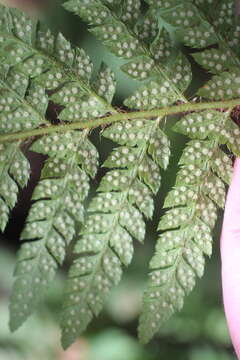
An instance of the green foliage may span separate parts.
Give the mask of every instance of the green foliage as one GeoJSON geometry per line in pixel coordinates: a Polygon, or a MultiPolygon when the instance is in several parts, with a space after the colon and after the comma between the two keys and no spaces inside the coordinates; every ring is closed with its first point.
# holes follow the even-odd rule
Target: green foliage
{"type": "Polygon", "coordinates": [[[168,139],[160,129],[157,121],[136,120],[135,121],[115,124],[104,131],[103,135],[122,144],[118,148],[113,150],[103,165],[111,169],[102,179],[98,190],[98,194],[91,203],[89,209],[90,214],[80,234],[81,236],[76,244],[75,251],[79,256],[70,269],[69,278],[66,291],[62,324],[63,324],[63,346],[66,347],[74,341],[76,332],[81,333],[86,327],[94,315],[98,314],[111,287],[119,282],[122,273],[121,264],[127,265],[131,262],[133,251],[132,237],[142,242],[145,236],[145,225],[143,217],[151,218],[153,213],[153,196],[159,189],[161,176],[159,170],[159,165],[167,168],[169,155],[169,146],[168,139]],[[161,153],[157,155],[158,147],[162,148],[161,153]]]}
{"type": "Polygon", "coordinates": [[[194,140],[190,141],[184,151],[180,160],[181,169],[178,174],[175,187],[170,191],[165,200],[164,208],[168,209],[160,221],[158,230],[163,231],[157,242],[155,255],[150,263],[151,271],[149,285],[144,297],[143,313],[140,319],[140,336],[144,342],[149,340],[163,322],[167,320],[174,311],[182,309],[184,296],[190,292],[195,285],[196,277],[202,277],[204,268],[204,254],[211,256],[212,239],[211,234],[217,218],[217,206],[223,209],[225,201],[225,186],[221,178],[223,171],[226,178],[231,179],[231,160],[222,151],[219,147],[220,144],[227,144],[239,140],[229,134],[229,143],[228,137],[221,134],[228,127],[228,123],[240,134],[238,127],[231,121],[227,112],[223,114],[216,111],[206,111],[185,116],[175,127],[176,131],[185,133],[194,140]]]}
{"type": "Polygon", "coordinates": [[[84,218],[83,202],[88,194],[89,186],[89,178],[84,170],[84,166],[92,171],[88,158],[97,160],[97,156],[96,151],[92,144],[85,138],[84,132],[81,133],[77,132],[72,133],[68,132],[60,136],[56,134],[39,140],[34,143],[32,150],[50,155],[41,173],[41,179],[34,192],[32,198],[34,202],[28,216],[25,228],[22,233],[21,240],[35,240],[32,242],[25,242],[20,251],[19,258],[15,273],[17,277],[15,285],[13,290],[10,308],[11,313],[10,326],[13,330],[19,327],[32,312],[40,300],[44,290],[55,277],[57,266],[62,264],[65,257],[66,247],[74,237],[76,224],[83,222],[84,218]],[[86,163],[81,156],[83,152],[86,157],[86,163]]]}
{"type": "Polygon", "coordinates": [[[118,7],[108,8],[107,3],[98,0],[84,1],[72,0],[64,4],[66,9],[72,11],[81,17],[91,25],[90,31],[106,46],[116,55],[129,61],[122,66],[122,70],[135,79],[144,81],[144,85],[139,88],[135,94],[125,101],[125,105],[131,108],[140,109],[152,109],[157,107],[166,106],[178,100],[185,100],[183,93],[188,86],[191,80],[191,69],[186,57],[182,54],[172,57],[171,42],[164,29],[160,28],[157,33],[153,42],[149,44],[139,39],[139,33],[140,29],[136,27],[139,16],[135,9],[138,8],[139,0],[129,1],[123,1],[118,7]],[[160,58],[167,62],[167,67],[157,61],[160,58]],[[131,18],[131,22],[124,21],[124,17],[131,18]],[[132,10],[136,16],[132,19],[132,10]],[[125,11],[126,3],[128,3],[127,12],[125,11]]]}
{"type": "Polygon", "coordinates": [[[16,10],[0,6],[0,55],[1,59],[0,102],[0,207],[1,211],[0,226],[2,232],[7,223],[10,210],[14,207],[20,187],[26,186],[29,177],[30,165],[21,150],[28,148],[47,157],[40,179],[33,193],[33,201],[21,238],[24,242],[19,253],[15,272],[16,278],[10,304],[10,328],[17,329],[37,307],[45,291],[54,279],[58,267],[62,265],[71,242],[75,240],[74,257],[65,287],[61,324],[63,330],[62,345],[67,347],[84,331],[93,317],[98,315],[111,288],[120,281],[123,267],[130,264],[134,250],[133,239],[143,242],[145,235],[145,221],[153,219],[154,201],[161,184],[161,170],[167,170],[170,157],[170,141],[164,132],[165,120],[169,114],[186,112],[173,129],[191,139],[184,150],[179,163],[180,167],[174,188],[167,195],[163,208],[167,209],[158,226],[159,235],[154,256],[150,263],[150,278],[144,296],[139,330],[142,341],[148,341],[173,312],[182,308],[185,295],[189,293],[204,270],[204,255],[210,256],[212,251],[212,233],[217,217],[217,208],[224,208],[226,185],[231,179],[231,161],[229,153],[240,156],[239,128],[232,120],[232,111],[239,102],[239,46],[237,38],[239,31],[238,19],[234,15],[234,1],[217,1],[216,10],[212,1],[148,1],[143,8],[141,0],[70,0],[63,6],[88,22],[90,31],[115,55],[126,60],[120,69],[134,80],[139,80],[143,84],[123,102],[127,110],[125,114],[111,104],[116,90],[115,76],[109,67],[103,63],[95,79],[92,74],[93,67],[91,61],[83,49],[73,47],[62,34],[54,35],[41,23],[16,10]],[[86,212],[85,206],[91,183],[98,171],[98,151],[90,140],[91,129],[96,125],[110,125],[100,133],[114,142],[114,148],[103,164],[106,171],[86,212]],[[202,67],[213,74],[212,79],[197,92],[199,103],[189,101],[186,92],[193,78],[189,59],[173,41],[173,32],[181,44],[195,49],[193,57],[202,67]],[[53,103],[57,106],[55,120],[46,118],[47,108],[53,103]],[[201,103],[201,98],[209,100],[201,103]]]}
{"type": "MultiPolygon", "coordinates": [[[[14,67],[8,68],[6,66],[1,74],[0,85],[0,106],[1,110],[0,123],[0,130],[1,134],[33,129],[40,126],[46,124],[45,114],[48,104],[48,100],[44,90],[41,86],[30,84],[28,77],[24,74],[18,73],[14,67]]],[[[0,169],[0,205],[1,211],[0,228],[3,232],[8,221],[9,211],[15,206],[19,190],[18,185],[22,188],[27,184],[30,173],[30,166],[28,160],[21,151],[19,142],[14,143],[0,145],[1,152],[0,157],[1,162],[0,169]]]]}

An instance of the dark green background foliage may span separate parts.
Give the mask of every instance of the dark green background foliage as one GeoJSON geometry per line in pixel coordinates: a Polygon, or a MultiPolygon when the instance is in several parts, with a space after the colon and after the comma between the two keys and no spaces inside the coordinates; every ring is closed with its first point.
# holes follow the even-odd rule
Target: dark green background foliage
{"type": "MultiPolygon", "coordinates": [[[[31,192],[38,179],[45,157],[28,151],[27,155],[32,167],[32,175],[28,189],[23,191],[3,236],[0,260],[0,294],[1,298],[0,317],[1,326],[0,335],[0,360],[56,359],[67,360],[71,351],[74,359],[87,360],[202,360],[235,360],[228,335],[222,306],[220,280],[220,269],[218,247],[220,224],[214,228],[214,256],[207,263],[205,274],[195,289],[188,297],[181,313],[176,314],[161,329],[151,343],[145,346],[139,344],[137,337],[137,327],[143,292],[146,287],[148,267],[157,239],[156,232],[164,201],[168,193],[175,183],[177,171],[177,164],[187,140],[184,135],[180,135],[170,130],[177,121],[178,117],[170,117],[164,126],[164,130],[174,148],[168,169],[162,175],[161,193],[156,196],[153,220],[147,222],[147,236],[144,244],[135,244],[135,258],[126,271],[121,282],[109,295],[103,312],[88,328],[87,332],[64,354],[61,349],[59,339],[60,335],[57,323],[60,314],[64,283],[67,271],[73,259],[70,255],[66,260],[63,269],[59,271],[56,281],[51,284],[50,291],[46,296],[43,304],[35,315],[16,333],[10,335],[7,326],[7,305],[12,282],[11,276],[16,259],[14,254],[19,245],[17,241],[21,232],[30,204],[31,192]]],[[[47,15],[45,20],[53,31],[60,31],[71,42],[86,50],[92,61],[95,78],[103,60],[114,71],[117,82],[117,90],[113,100],[114,107],[122,106],[122,100],[130,96],[139,87],[139,82],[125,75],[119,68],[124,62],[109,52],[102,44],[86,31],[86,26],[76,17],[65,11],[58,4],[47,15]]],[[[98,129],[91,132],[91,141],[101,150],[99,163],[103,164],[113,147],[113,142],[102,137],[98,129]]],[[[191,58],[194,80],[188,92],[189,98],[209,78],[209,74],[201,68],[191,58]]],[[[100,176],[104,174],[102,168],[92,183],[90,198],[96,195],[94,191],[100,176]]],[[[54,119],[56,108],[51,105],[48,110],[48,117],[54,119]]],[[[183,48],[186,55],[191,52],[189,48],[183,48]]],[[[129,259],[124,258],[123,262],[127,264],[129,259]]],[[[193,43],[188,45],[195,47],[193,43]]]]}

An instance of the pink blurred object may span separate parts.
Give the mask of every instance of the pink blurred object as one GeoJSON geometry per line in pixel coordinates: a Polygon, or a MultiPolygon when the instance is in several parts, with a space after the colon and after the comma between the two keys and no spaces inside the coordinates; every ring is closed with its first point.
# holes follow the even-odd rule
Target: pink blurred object
{"type": "Polygon", "coordinates": [[[233,345],[239,360],[240,358],[240,160],[238,157],[235,161],[232,181],[228,192],[224,215],[221,239],[222,278],[223,297],[225,312],[230,333],[233,345]]]}

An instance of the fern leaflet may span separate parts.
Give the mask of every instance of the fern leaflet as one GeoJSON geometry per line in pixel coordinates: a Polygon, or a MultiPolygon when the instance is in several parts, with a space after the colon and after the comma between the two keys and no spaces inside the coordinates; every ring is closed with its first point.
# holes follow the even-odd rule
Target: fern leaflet
{"type": "MultiPolygon", "coordinates": [[[[1,112],[0,121],[0,133],[6,133],[20,131],[26,129],[32,129],[41,125],[47,124],[45,116],[48,100],[43,88],[39,86],[32,86],[29,82],[28,76],[18,73],[15,68],[5,69],[0,80],[0,92],[1,96],[0,105],[1,112]]],[[[3,232],[8,221],[9,211],[15,206],[19,190],[18,185],[22,188],[26,186],[30,175],[30,166],[28,161],[20,149],[21,142],[6,144],[1,144],[1,153],[0,157],[1,161],[0,172],[0,193],[1,215],[0,228],[3,232]]]]}
{"type": "MultiPolygon", "coordinates": [[[[16,270],[16,280],[12,296],[10,325],[12,329],[16,329],[36,307],[43,291],[54,277],[58,265],[64,261],[66,245],[74,238],[76,224],[83,221],[83,202],[88,192],[89,184],[89,176],[94,177],[98,166],[98,156],[95,148],[87,139],[88,131],[73,131],[63,135],[59,134],[37,140],[32,147],[33,150],[50,156],[42,172],[40,184],[36,187],[33,197],[34,204],[29,214],[26,226],[21,236],[22,240],[32,240],[23,245],[19,255],[19,260],[16,270]],[[64,196],[65,203],[61,202],[64,196]]],[[[75,121],[80,118],[98,117],[114,110],[110,105],[115,89],[115,83],[112,72],[104,66],[100,71],[98,82],[92,86],[89,82],[92,68],[90,61],[82,49],[73,49],[60,33],[55,39],[51,32],[16,10],[11,10],[1,7],[1,40],[4,53],[4,63],[15,68],[19,73],[18,77],[31,75],[33,86],[37,87],[44,86],[42,93],[42,103],[45,99],[45,89],[52,91],[51,99],[64,107],[58,119],[66,121],[75,121]],[[105,84],[108,90],[106,98],[102,97],[105,84]]],[[[35,98],[33,103],[36,107],[40,106],[39,98],[35,98]]],[[[26,119],[27,114],[23,119],[25,126],[30,126],[26,119]]],[[[47,101],[44,106],[46,111],[47,101]]]]}
{"type": "Polygon", "coordinates": [[[211,255],[211,233],[217,217],[217,206],[223,208],[225,201],[225,187],[222,180],[229,181],[231,174],[231,160],[218,146],[225,143],[239,155],[239,130],[229,117],[229,112],[223,113],[215,111],[206,111],[188,115],[181,120],[174,128],[179,132],[184,133],[195,140],[190,141],[184,152],[180,161],[181,169],[178,174],[175,187],[168,195],[165,201],[164,208],[171,208],[165,214],[160,221],[158,230],[165,231],[160,235],[156,248],[156,252],[150,264],[151,271],[149,285],[144,297],[143,314],[140,319],[140,337],[144,342],[148,341],[159,328],[171,315],[176,310],[182,309],[184,296],[191,291],[195,283],[195,277],[203,275],[204,263],[203,254],[211,255]],[[225,130],[229,126],[229,131],[224,137],[220,134],[225,130]]]}
{"type": "MultiPolygon", "coordinates": [[[[182,309],[184,296],[194,287],[196,276],[202,276],[204,267],[204,259],[203,254],[211,255],[211,233],[217,217],[217,206],[223,208],[225,201],[225,187],[223,181],[229,182],[231,171],[231,161],[218,146],[225,144],[235,155],[239,156],[239,127],[232,122],[231,115],[231,109],[225,112],[209,111],[187,115],[175,126],[175,130],[197,140],[191,141],[184,151],[180,163],[182,167],[178,174],[175,187],[168,195],[165,201],[164,207],[169,209],[160,221],[158,230],[165,231],[160,236],[156,248],[156,252],[150,264],[150,281],[144,296],[143,313],[140,319],[139,333],[142,340],[146,343],[159,328],[171,315],[176,310],[182,309]]],[[[151,2],[152,6],[158,11],[163,18],[178,30],[178,37],[183,43],[192,47],[201,48],[216,43],[220,44],[218,49],[209,49],[195,54],[194,58],[200,62],[203,66],[215,73],[221,72],[225,66],[224,59],[232,53],[230,47],[218,37],[215,28],[219,26],[225,28],[226,24],[225,20],[210,25],[204,15],[189,1],[179,4],[175,1],[169,2],[167,7],[161,1],[156,4],[151,2]],[[205,33],[204,28],[208,29],[205,33]]],[[[239,75],[236,66],[238,60],[235,55],[228,63],[227,68],[231,72],[225,72],[215,77],[197,93],[203,97],[213,99],[233,98],[238,96],[238,85],[239,75]]],[[[196,2],[196,6],[203,7],[208,14],[205,4],[196,2]]]]}
{"type": "Polygon", "coordinates": [[[1,211],[0,230],[4,231],[11,211],[16,202],[19,188],[26,186],[30,171],[30,166],[22,151],[28,148],[46,156],[40,179],[33,193],[33,202],[21,238],[24,242],[19,252],[15,273],[16,277],[10,305],[10,328],[16,330],[35,309],[65,258],[69,243],[76,239],[74,261],[70,268],[64,295],[61,325],[63,330],[62,342],[65,349],[84,331],[93,317],[98,315],[112,286],[120,281],[123,266],[130,265],[134,250],[133,239],[143,242],[145,235],[145,220],[153,218],[154,198],[161,186],[161,169],[166,170],[170,156],[170,143],[164,131],[166,116],[183,113],[173,130],[188,136],[190,140],[183,152],[175,186],[166,197],[164,205],[166,212],[160,220],[158,229],[160,233],[154,256],[150,264],[150,279],[144,295],[143,308],[139,328],[140,338],[146,343],[174,311],[182,308],[185,295],[191,291],[197,278],[202,276],[204,269],[204,255],[210,256],[212,251],[212,231],[216,221],[218,208],[224,208],[226,186],[231,179],[231,162],[229,152],[240,157],[240,129],[232,120],[232,111],[239,102],[240,91],[239,52],[239,20],[234,14],[234,0],[191,0],[177,1],[147,0],[145,6],[141,0],[70,0],[63,5],[66,9],[76,14],[89,24],[89,30],[115,55],[127,61],[120,68],[134,80],[141,81],[141,86],[123,102],[130,112],[123,113],[111,105],[116,89],[114,73],[103,63],[94,80],[91,61],[83,49],[73,47],[62,34],[53,35],[41,22],[32,19],[18,10],[0,6],[0,138],[0,207],[1,211]],[[108,125],[100,134],[116,143],[103,165],[106,171],[89,206],[87,217],[84,208],[91,182],[98,170],[98,152],[90,140],[91,127],[108,125]],[[190,62],[173,40],[172,32],[181,44],[195,49],[191,57],[213,76],[197,93],[200,98],[211,100],[203,103],[197,100],[188,103],[186,92],[192,79],[190,62]],[[57,105],[56,118],[48,121],[45,116],[49,102],[57,105]],[[30,138],[28,142],[21,140],[30,138]]]}
{"type": "Polygon", "coordinates": [[[131,122],[113,125],[104,131],[104,136],[121,144],[121,146],[115,149],[103,165],[109,168],[118,168],[109,171],[103,178],[100,184],[97,197],[93,199],[89,209],[90,214],[76,246],[75,250],[79,257],[75,261],[70,270],[64,305],[62,325],[63,329],[63,346],[67,347],[75,340],[76,336],[84,330],[94,315],[97,315],[102,308],[104,299],[113,285],[119,282],[122,273],[121,264],[128,265],[132,257],[133,251],[132,236],[140,241],[144,241],[145,231],[145,226],[142,214],[150,218],[153,212],[153,200],[152,195],[158,191],[160,184],[160,175],[158,165],[164,168],[168,166],[169,152],[169,141],[159,127],[158,122],[137,119],[131,122]]]}

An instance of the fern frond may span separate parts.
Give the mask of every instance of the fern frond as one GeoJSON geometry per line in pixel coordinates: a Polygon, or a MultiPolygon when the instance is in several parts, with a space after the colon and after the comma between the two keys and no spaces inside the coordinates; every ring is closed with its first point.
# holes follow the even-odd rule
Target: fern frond
{"type": "Polygon", "coordinates": [[[239,68],[236,67],[231,69],[231,71],[227,72],[223,72],[219,75],[214,76],[205,86],[198,91],[199,95],[209,99],[220,99],[224,98],[227,99],[231,98],[236,98],[239,96],[240,92],[239,83],[240,85],[240,72],[239,68]]]}
{"type": "Polygon", "coordinates": [[[133,28],[135,24],[138,19],[141,15],[141,0],[135,0],[131,1],[127,0],[123,0],[122,2],[121,9],[121,16],[120,14],[122,21],[126,24],[130,24],[130,27],[132,24],[133,28]]]}
{"type": "MultiPolygon", "coordinates": [[[[110,200],[113,196],[113,202],[118,204],[117,210],[113,207],[105,210],[110,214],[101,213],[96,216],[95,212],[105,207],[104,202],[109,198],[102,195],[98,196],[96,201],[100,200],[100,207],[96,208],[89,206],[94,215],[90,215],[83,238],[79,243],[88,241],[91,251],[93,264],[87,275],[91,276],[87,290],[79,288],[77,276],[83,276],[86,269],[81,270],[84,255],[88,253],[86,249],[80,251],[78,245],[76,249],[80,256],[70,271],[69,287],[66,291],[65,309],[63,319],[63,346],[68,346],[75,338],[77,333],[81,333],[86,327],[94,314],[98,314],[105,298],[105,294],[99,296],[99,303],[91,304],[91,297],[96,286],[97,274],[106,281],[110,274],[102,275],[103,259],[106,257],[115,255],[118,272],[108,285],[106,291],[109,291],[112,283],[119,281],[121,270],[121,262],[127,266],[131,258],[132,250],[130,234],[138,239],[143,240],[145,228],[141,212],[148,217],[152,215],[153,207],[152,193],[156,193],[160,185],[159,165],[166,168],[169,156],[168,141],[165,135],[153,123],[137,120],[133,124],[128,123],[109,128],[109,137],[116,142],[125,146],[116,149],[106,162],[104,166],[122,168],[110,171],[102,180],[99,191],[108,194],[110,200]],[[88,237],[89,227],[94,223],[92,240],[99,238],[102,244],[102,249],[95,248],[88,237]],[[114,233],[118,234],[118,239],[123,238],[123,244],[116,245],[116,240],[110,240],[114,233]],[[134,230],[134,222],[130,220],[131,216],[137,222],[140,232],[134,230]],[[85,311],[83,318],[79,304],[80,298],[85,311]],[[126,245],[129,250],[125,258],[122,254],[126,245]],[[75,318],[76,312],[83,320],[77,323],[75,318]],[[145,201],[139,200],[142,196],[141,191],[145,194],[145,201]],[[162,146],[166,150],[162,154],[158,146],[162,146]],[[115,251],[112,255],[108,252],[113,246],[115,251]],[[78,266],[80,273],[73,270],[78,266]],[[78,294],[74,294],[74,285],[77,290],[78,294]],[[138,141],[142,142],[142,146],[138,146],[138,141]],[[115,192],[124,193],[118,196],[115,192]],[[106,228],[103,227],[102,223],[106,223],[106,228]],[[110,223],[114,225],[110,229],[110,223]]],[[[152,53],[158,51],[157,57],[163,60],[171,56],[171,43],[163,29],[162,33],[163,38],[155,40],[151,49],[139,41],[135,31],[136,19],[131,12],[132,8],[139,8],[139,1],[132,2],[126,1],[117,10],[109,4],[99,1],[71,1],[65,4],[66,9],[74,12],[94,26],[90,30],[117,55],[131,61],[123,65],[122,70],[134,78],[140,80],[148,80],[147,84],[125,102],[127,106],[133,108],[150,109],[172,103],[179,99],[186,101],[182,94],[191,80],[189,64],[184,56],[179,56],[173,61],[172,66],[162,70],[156,64],[156,59],[152,53]],[[122,22],[126,5],[129,10],[126,21],[122,22]],[[177,71],[177,76],[173,78],[173,73],[177,71]]]]}
{"type": "Polygon", "coordinates": [[[173,0],[171,1],[148,1],[150,5],[151,9],[155,10],[155,16],[162,18],[165,21],[172,26],[175,31],[177,38],[183,43],[188,46],[192,48],[203,48],[214,44],[218,42],[218,39],[215,32],[214,27],[210,24],[208,22],[203,15],[199,10],[196,5],[198,5],[191,0],[182,1],[180,4],[178,0],[173,0]]]}
{"type": "Polygon", "coordinates": [[[219,40],[221,37],[226,40],[226,39],[230,40],[232,38],[232,34],[236,29],[237,24],[238,26],[238,21],[236,11],[236,0],[226,0],[218,1],[214,0],[213,2],[210,0],[200,1],[202,0],[194,0],[195,5],[199,8],[209,22],[214,26],[215,30],[218,34],[219,40]]]}
{"type": "MultiPolygon", "coordinates": [[[[224,208],[225,198],[225,186],[223,181],[228,182],[231,174],[231,160],[223,153],[219,146],[224,144],[237,155],[239,154],[239,128],[233,122],[230,116],[231,109],[223,113],[216,111],[209,111],[187,115],[175,126],[175,130],[197,140],[191,141],[184,151],[180,163],[182,167],[178,174],[175,187],[168,195],[163,206],[169,209],[160,221],[158,230],[166,231],[160,235],[156,248],[156,253],[150,264],[151,271],[149,284],[144,296],[143,313],[140,319],[139,333],[142,340],[146,342],[157,332],[159,328],[172,314],[183,306],[184,296],[191,291],[195,283],[196,276],[202,276],[204,268],[204,254],[211,255],[211,233],[217,217],[217,207],[224,208]]],[[[238,97],[238,70],[236,66],[238,59],[232,56],[232,50],[220,36],[217,27],[222,27],[226,32],[226,22],[230,26],[230,21],[222,21],[218,18],[218,23],[209,21],[209,15],[207,9],[208,2],[195,2],[195,6],[189,1],[181,3],[174,1],[167,2],[157,1],[150,4],[162,18],[174,27],[179,40],[186,45],[200,49],[213,44],[218,44],[218,49],[208,49],[195,54],[194,56],[205,68],[221,75],[215,77],[199,91],[199,95],[211,99],[226,99],[238,97]],[[230,62],[223,62],[231,55],[230,62]],[[231,70],[222,74],[222,69],[231,70]],[[198,11],[204,8],[203,12],[198,11]]]]}
{"type": "Polygon", "coordinates": [[[204,254],[211,255],[211,233],[217,217],[217,207],[223,208],[225,201],[225,186],[223,181],[229,181],[232,171],[230,158],[222,152],[220,145],[225,144],[231,149],[236,149],[235,153],[239,155],[239,137],[240,131],[237,125],[235,125],[230,117],[230,110],[224,113],[217,111],[206,111],[187,115],[174,127],[176,131],[187,135],[194,140],[190,141],[184,151],[180,161],[181,168],[178,174],[175,187],[170,192],[165,200],[164,207],[167,211],[160,221],[158,230],[165,231],[160,235],[156,248],[156,252],[150,264],[151,271],[149,284],[144,296],[143,313],[140,319],[139,335],[143,342],[147,342],[158,330],[161,325],[171,316],[173,312],[182,308],[185,295],[189,293],[195,285],[196,277],[201,277],[204,269],[204,254]]]}
{"type": "Polygon", "coordinates": [[[103,135],[122,145],[113,151],[103,165],[112,169],[103,177],[98,190],[98,195],[93,200],[89,207],[90,214],[76,246],[75,251],[79,256],[71,267],[65,297],[63,318],[62,322],[63,332],[62,342],[64,347],[68,347],[86,327],[94,315],[97,315],[102,308],[105,299],[113,284],[118,283],[121,277],[121,264],[128,265],[131,261],[133,250],[132,237],[142,242],[145,235],[145,225],[143,217],[151,218],[153,211],[153,195],[158,191],[161,179],[158,166],[167,168],[169,157],[169,142],[166,136],[159,127],[158,121],[136,120],[130,122],[113,125],[104,131],[103,135]]]}
{"type": "Polygon", "coordinates": [[[214,5],[206,4],[207,0],[203,5],[200,1],[195,1],[197,7],[201,12],[201,16],[212,28],[215,34],[217,48],[211,49],[206,49],[200,52],[193,54],[194,59],[207,70],[214,74],[220,73],[224,70],[230,70],[240,64],[239,55],[239,32],[240,34],[239,18],[235,12],[235,0],[231,0],[229,1],[216,1],[214,5]]]}
{"type": "Polygon", "coordinates": [[[239,20],[235,13],[235,0],[225,1],[215,1],[215,4],[211,1],[194,1],[187,0],[179,5],[179,1],[174,0],[166,3],[162,1],[155,2],[149,1],[150,7],[155,10],[155,14],[159,15],[175,29],[176,35],[182,43],[192,48],[203,49],[202,51],[192,54],[195,60],[206,69],[213,73],[220,73],[224,70],[228,70],[235,66],[239,66],[239,33],[240,29],[239,24],[239,20]],[[217,45],[217,48],[211,49],[204,49],[210,45],[217,45]]]}
{"type": "MultiPolygon", "coordinates": [[[[184,297],[194,286],[196,276],[201,276],[204,268],[204,261],[203,254],[211,255],[211,231],[214,226],[217,214],[216,207],[224,207],[225,188],[223,181],[228,182],[231,174],[231,161],[218,146],[224,144],[237,155],[239,154],[239,129],[230,118],[230,110],[225,113],[207,111],[202,113],[189,114],[175,126],[175,130],[197,140],[190,142],[184,151],[180,163],[182,167],[178,174],[175,187],[169,194],[165,201],[164,208],[170,208],[160,221],[159,230],[168,230],[160,236],[156,249],[156,253],[150,264],[151,273],[149,285],[144,297],[143,314],[140,320],[139,334],[144,342],[148,341],[159,328],[171,315],[175,311],[180,309],[183,305],[184,297]],[[157,313],[157,317],[152,315],[157,313]]],[[[193,54],[194,58],[205,68],[220,75],[214,77],[199,91],[199,95],[211,99],[233,98],[239,96],[238,87],[239,74],[236,65],[239,59],[232,54],[232,50],[218,34],[222,32],[216,26],[225,28],[225,22],[207,24],[209,14],[205,4],[200,6],[208,16],[198,15],[195,8],[184,4],[178,5],[177,7],[161,14],[164,19],[180,30],[178,34],[179,38],[183,43],[192,47],[201,48],[214,43],[218,43],[218,49],[209,49],[193,54]],[[205,25],[210,30],[206,33],[200,34],[205,25]],[[198,39],[197,32],[202,39],[198,39]],[[230,71],[222,73],[222,70],[230,71]]],[[[214,8],[214,18],[219,19],[216,15],[214,8]]],[[[199,7],[199,2],[195,4],[199,7]]]]}
{"type": "MultiPolygon", "coordinates": [[[[58,266],[63,262],[67,246],[74,236],[76,227],[83,221],[83,203],[87,195],[89,187],[89,176],[94,177],[98,167],[98,155],[96,149],[87,139],[89,130],[66,132],[44,137],[34,143],[32,150],[47,155],[48,159],[43,169],[40,182],[35,189],[33,196],[34,203],[30,211],[25,228],[21,236],[22,240],[31,240],[22,246],[16,271],[16,279],[11,300],[10,310],[11,314],[10,325],[12,330],[17,329],[35,309],[45,290],[54,277],[58,266]]],[[[115,80],[112,71],[104,65],[101,68],[96,82],[90,82],[92,67],[90,60],[82,49],[72,48],[69,42],[59,33],[56,37],[38,23],[37,24],[27,16],[16,10],[11,10],[1,6],[1,25],[0,29],[2,50],[4,54],[3,62],[9,66],[14,66],[21,76],[31,76],[35,88],[43,86],[42,102],[34,98],[34,106],[38,108],[45,98],[45,90],[51,90],[51,100],[64,107],[59,116],[60,121],[74,122],[80,119],[98,118],[106,113],[115,112],[111,105],[112,98],[115,91],[115,80]]],[[[22,117],[25,126],[29,126],[26,117],[22,117]]]]}
{"type": "Polygon", "coordinates": [[[63,331],[62,342],[65,349],[84,331],[94,316],[98,315],[112,286],[120,281],[123,266],[130,265],[134,249],[133,239],[143,242],[145,235],[145,220],[153,218],[154,198],[161,185],[161,169],[167,169],[170,155],[169,140],[163,131],[165,118],[176,113],[187,114],[175,125],[174,130],[191,138],[183,152],[175,186],[166,197],[164,205],[166,211],[159,223],[160,232],[155,254],[150,264],[150,280],[144,296],[143,313],[140,319],[139,334],[144,342],[148,341],[174,311],[181,309],[185,296],[193,289],[197,277],[201,277],[204,270],[205,255],[210,256],[212,251],[212,230],[216,222],[218,209],[224,207],[226,186],[231,179],[231,160],[227,153],[240,156],[240,129],[231,119],[233,107],[239,104],[240,91],[239,54],[239,21],[233,13],[234,0],[192,0],[176,1],[148,0],[145,8],[140,0],[70,0],[63,6],[78,15],[90,25],[90,31],[116,55],[126,60],[121,69],[132,78],[143,83],[123,104],[137,112],[121,113],[111,105],[116,86],[114,73],[103,63],[96,77],[92,78],[92,63],[84,50],[73,47],[61,33],[54,35],[39,22],[16,10],[0,6],[0,94],[0,161],[0,206],[1,212],[0,229],[4,230],[10,211],[16,203],[18,191],[27,184],[30,167],[20,148],[26,145],[21,139],[31,138],[31,150],[46,156],[40,179],[33,193],[33,202],[21,238],[24,242],[19,252],[15,281],[10,306],[10,328],[16,330],[35,309],[64,260],[69,243],[76,238],[74,262],[71,266],[65,290],[61,324],[63,331]],[[96,195],[90,203],[88,215],[85,221],[84,206],[90,185],[98,170],[98,152],[88,138],[92,127],[110,125],[101,133],[116,144],[103,165],[106,169],[96,195]],[[195,49],[193,56],[198,63],[213,74],[212,78],[197,94],[211,102],[188,102],[185,95],[192,78],[191,66],[187,58],[173,42],[172,30],[180,42],[195,49]],[[47,94],[53,103],[58,105],[55,122],[51,123],[45,119],[48,102],[47,94]]]}
{"type": "Polygon", "coordinates": [[[228,70],[236,66],[236,61],[232,57],[230,50],[227,50],[223,48],[219,47],[219,49],[210,49],[202,51],[192,55],[197,62],[203,67],[212,73],[215,74],[219,73],[225,70],[228,70]]]}
{"type": "Polygon", "coordinates": [[[11,299],[10,312],[10,326],[12,330],[17,329],[36,308],[50,282],[54,279],[57,268],[64,261],[67,244],[74,238],[76,226],[83,222],[84,214],[83,203],[88,193],[89,187],[89,179],[86,172],[91,176],[95,175],[98,155],[96,150],[86,137],[86,132],[67,132],[63,135],[57,134],[40,139],[34,143],[32,150],[49,156],[41,175],[41,180],[34,190],[33,197],[34,203],[28,216],[26,225],[21,236],[22,240],[32,240],[22,244],[15,273],[16,280],[11,299]]]}
{"type": "Polygon", "coordinates": [[[171,59],[172,51],[172,45],[164,29],[156,29],[156,24],[153,29],[150,25],[150,20],[153,16],[150,10],[146,15],[145,24],[150,26],[146,28],[146,34],[142,36],[142,39],[147,39],[157,33],[157,34],[151,47],[144,41],[139,40],[138,25],[137,17],[135,20],[135,27],[128,23],[124,23],[121,15],[124,11],[126,3],[130,9],[134,6],[138,6],[139,1],[132,1],[126,0],[118,9],[109,7],[100,0],[83,1],[77,0],[71,0],[64,4],[66,9],[75,13],[91,25],[90,31],[108,47],[114,54],[129,61],[121,67],[122,70],[135,79],[145,81],[144,85],[130,98],[125,100],[125,105],[131,108],[142,109],[147,109],[166,106],[173,103],[178,100],[186,101],[183,93],[188,86],[191,80],[191,67],[184,55],[179,55],[171,59]],[[159,66],[158,61],[163,60],[170,59],[167,64],[159,66]],[[95,13],[92,9],[98,9],[95,13]]]}
{"type": "MultiPolygon", "coordinates": [[[[16,132],[27,129],[33,129],[39,126],[47,123],[45,116],[46,109],[48,104],[48,100],[42,87],[30,84],[28,76],[18,73],[15,68],[5,69],[0,80],[0,108],[1,112],[0,119],[0,134],[7,133],[16,132]]],[[[0,145],[0,158],[1,162],[0,169],[0,195],[1,213],[0,228],[3,232],[7,223],[10,210],[15,206],[20,186],[20,188],[26,187],[30,174],[30,166],[28,161],[21,150],[21,142],[13,143],[0,145]]]]}
{"type": "Polygon", "coordinates": [[[159,28],[158,25],[158,20],[157,20],[153,11],[149,10],[144,16],[139,18],[137,23],[136,26],[136,33],[139,39],[143,40],[147,43],[151,43],[155,38],[158,33],[159,28]]]}
{"type": "MultiPolygon", "coordinates": [[[[98,89],[94,90],[94,84],[90,84],[90,79],[92,71],[92,65],[90,60],[83,49],[73,48],[69,42],[59,33],[56,37],[46,28],[39,23],[36,24],[33,20],[19,11],[14,9],[8,9],[1,5],[0,10],[0,37],[2,53],[4,54],[3,60],[5,64],[15,66],[19,72],[23,72],[30,76],[47,90],[54,91],[50,98],[57,104],[65,106],[59,117],[60,120],[73,122],[81,119],[97,118],[107,113],[116,111],[111,106],[109,102],[98,94],[98,89]]],[[[109,81],[112,81],[112,74],[109,73],[109,77],[109,81]]]]}

